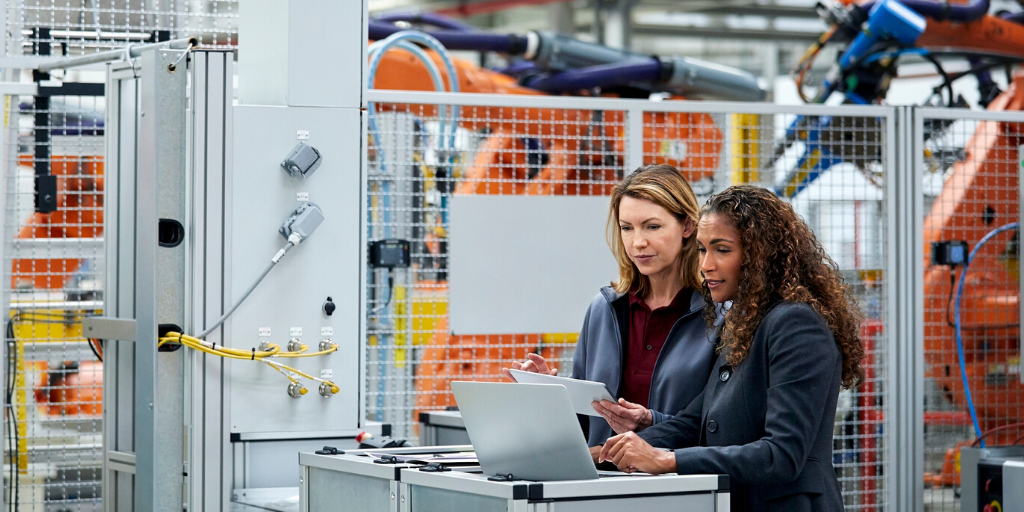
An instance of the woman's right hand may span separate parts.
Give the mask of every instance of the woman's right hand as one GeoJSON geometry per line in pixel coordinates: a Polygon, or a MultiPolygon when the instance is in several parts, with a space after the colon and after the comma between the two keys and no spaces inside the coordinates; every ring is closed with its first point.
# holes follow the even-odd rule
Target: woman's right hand
{"type": "MultiPolygon", "coordinates": [[[[527,356],[527,360],[523,362],[515,361],[512,364],[512,369],[535,373],[539,373],[549,375],[557,375],[557,368],[553,367],[549,368],[547,362],[542,356],[530,352],[527,356]]],[[[516,382],[516,380],[512,375],[509,368],[501,368],[502,374],[511,381],[516,382]]]]}

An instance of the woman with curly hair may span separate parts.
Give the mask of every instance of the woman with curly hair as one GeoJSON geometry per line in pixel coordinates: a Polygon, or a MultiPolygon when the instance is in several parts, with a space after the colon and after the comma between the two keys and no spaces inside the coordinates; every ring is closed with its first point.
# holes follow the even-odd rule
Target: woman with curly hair
{"type": "Polygon", "coordinates": [[[699,474],[727,474],[731,479],[732,510],[842,511],[843,505],[840,488],[831,462],[834,419],[840,389],[858,385],[863,378],[858,309],[836,266],[811,231],[790,206],[766,189],[737,185],[711,198],[702,210],[697,233],[707,319],[712,318],[715,303],[732,302],[720,334],[718,359],[702,393],[672,419],[639,432],[610,437],[598,457],[628,472],[699,474]],[[653,447],[676,449],[670,453],[653,447]]]}

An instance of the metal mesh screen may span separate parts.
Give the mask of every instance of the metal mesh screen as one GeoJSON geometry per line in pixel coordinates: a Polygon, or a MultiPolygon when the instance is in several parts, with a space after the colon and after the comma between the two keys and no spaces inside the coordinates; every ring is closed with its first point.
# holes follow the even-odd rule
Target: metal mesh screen
{"type": "Polygon", "coordinates": [[[123,47],[128,44],[152,41],[167,36],[173,39],[197,35],[203,45],[237,45],[238,0],[13,0],[6,3],[5,16],[7,33],[5,55],[10,56],[38,53],[40,43],[51,43],[53,55],[76,55],[123,47]]]}
{"type": "Polygon", "coordinates": [[[976,425],[988,446],[1019,444],[1024,438],[1024,391],[1020,377],[1019,232],[1018,178],[1021,162],[1019,133],[1024,123],[991,120],[984,118],[950,119],[923,117],[923,188],[925,201],[924,354],[925,365],[924,422],[926,500],[935,506],[934,510],[959,510],[960,466],[958,448],[977,444],[976,425]],[[963,260],[970,254],[974,254],[967,266],[963,260]]]}
{"type": "Polygon", "coordinates": [[[101,310],[103,198],[103,99],[94,97],[51,97],[46,109],[29,97],[6,96],[5,124],[4,205],[3,296],[11,299],[11,315],[5,321],[7,365],[4,454],[5,502],[20,510],[100,510],[102,382],[101,346],[92,346],[82,335],[82,317],[101,310]],[[36,212],[36,182],[48,175],[56,178],[55,212],[36,212]]]}
{"type": "Polygon", "coordinates": [[[849,510],[876,510],[889,508],[882,479],[887,462],[884,430],[887,335],[885,331],[885,191],[882,184],[888,155],[884,119],[866,116],[796,116],[780,112],[770,115],[735,112],[642,111],[639,103],[610,101],[605,110],[597,100],[587,109],[510,106],[461,106],[457,114],[435,105],[377,104],[371,110],[369,153],[369,240],[394,238],[411,240],[412,266],[406,270],[371,269],[368,275],[368,419],[392,423],[398,435],[416,435],[418,412],[456,405],[448,387],[451,380],[500,380],[500,368],[530,352],[541,353],[568,375],[578,333],[527,333],[511,335],[451,335],[448,326],[447,204],[453,194],[607,195],[640,154],[644,164],[665,163],[678,167],[691,183],[700,200],[734,183],[753,183],[779,190],[808,222],[840,267],[863,308],[866,319],[861,334],[867,345],[867,381],[858,389],[842,392],[836,417],[834,462],[849,510]],[[799,135],[786,142],[787,128],[796,121],[799,135]],[[455,137],[447,137],[454,116],[458,121],[455,137]],[[795,186],[785,187],[787,177],[794,177],[795,186]],[[641,115],[642,123],[629,122],[641,115]]]}

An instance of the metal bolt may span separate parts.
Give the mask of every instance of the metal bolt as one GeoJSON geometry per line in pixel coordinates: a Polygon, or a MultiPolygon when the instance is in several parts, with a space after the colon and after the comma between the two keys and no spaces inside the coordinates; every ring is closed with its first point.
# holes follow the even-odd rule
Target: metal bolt
{"type": "Polygon", "coordinates": [[[319,392],[322,396],[327,397],[331,397],[334,393],[332,389],[332,386],[325,382],[320,384],[319,388],[319,392]]]}
{"type": "Polygon", "coordinates": [[[405,504],[406,499],[405,495],[402,495],[401,498],[401,503],[405,504]]]}
{"type": "Polygon", "coordinates": [[[258,348],[258,350],[262,352],[266,352],[270,350],[270,342],[268,341],[264,341],[262,342],[261,342],[258,348]]]}
{"type": "Polygon", "coordinates": [[[292,338],[287,345],[287,350],[290,352],[296,352],[300,351],[302,347],[302,343],[300,338],[292,338]]]}
{"type": "Polygon", "coordinates": [[[153,410],[152,409],[154,408],[154,404],[153,403],[149,403],[148,405],[149,409],[153,410]]]}
{"type": "Polygon", "coordinates": [[[329,338],[326,338],[322,339],[319,345],[319,351],[324,351],[328,350],[332,348],[333,344],[332,340],[329,338]]]}
{"type": "Polygon", "coordinates": [[[145,117],[145,112],[140,112],[140,117],[145,117]]]}
{"type": "Polygon", "coordinates": [[[395,500],[396,498],[396,496],[394,492],[392,492],[391,495],[391,500],[395,500]]]}

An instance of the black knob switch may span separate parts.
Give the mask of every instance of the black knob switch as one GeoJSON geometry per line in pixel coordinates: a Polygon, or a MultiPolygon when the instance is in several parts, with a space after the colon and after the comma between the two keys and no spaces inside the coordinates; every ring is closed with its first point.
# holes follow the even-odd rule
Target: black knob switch
{"type": "Polygon", "coordinates": [[[329,296],[326,301],[323,305],[323,310],[327,316],[331,316],[336,309],[336,306],[331,297],[329,296]]]}

